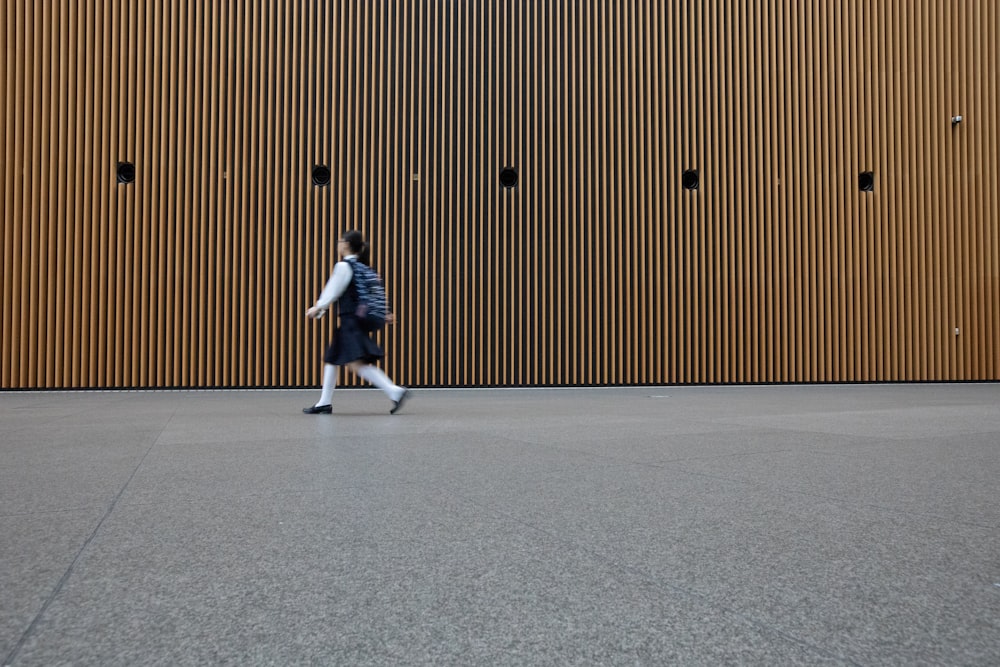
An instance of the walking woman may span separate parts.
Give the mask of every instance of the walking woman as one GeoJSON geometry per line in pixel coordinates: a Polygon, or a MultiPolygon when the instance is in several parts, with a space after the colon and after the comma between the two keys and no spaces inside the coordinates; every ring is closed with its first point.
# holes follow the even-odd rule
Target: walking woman
{"type": "Polygon", "coordinates": [[[383,391],[393,403],[390,414],[394,414],[401,409],[409,394],[407,389],[393,383],[385,373],[373,364],[383,357],[383,352],[357,316],[359,300],[352,264],[356,262],[367,264],[367,245],[359,231],[348,231],[338,242],[338,261],[316,304],[307,311],[307,317],[315,319],[322,317],[333,303],[337,302],[340,320],[332,343],[325,353],[322,392],[319,400],[315,405],[302,409],[305,414],[328,414],[332,412],[332,396],[337,384],[340,366],[346,366],[362,378],[383,391]]]}

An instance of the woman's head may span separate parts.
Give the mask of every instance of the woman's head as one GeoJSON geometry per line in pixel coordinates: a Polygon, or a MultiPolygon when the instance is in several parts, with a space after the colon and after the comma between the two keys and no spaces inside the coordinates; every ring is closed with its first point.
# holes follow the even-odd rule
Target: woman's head
{"type": "Polygon", "coordinates": [[[367,251],[368,247],[361,233],[355,230],[351,230],[342,235],[338,244],[341,256],[352,255],[356,255],[360,261],[367,263],[367,251]]]}

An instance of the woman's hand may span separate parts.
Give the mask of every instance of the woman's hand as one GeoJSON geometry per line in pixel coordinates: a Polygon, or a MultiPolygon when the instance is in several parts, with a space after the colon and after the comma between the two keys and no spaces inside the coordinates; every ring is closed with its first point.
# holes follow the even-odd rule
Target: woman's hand
{"type": "Polygon", "coordinates": [[[306,315],[308,318],[315,319],[319,319],[323,317],[326,313],[326,309],[317,306],[313,306],[307,310],[306,315]]]}

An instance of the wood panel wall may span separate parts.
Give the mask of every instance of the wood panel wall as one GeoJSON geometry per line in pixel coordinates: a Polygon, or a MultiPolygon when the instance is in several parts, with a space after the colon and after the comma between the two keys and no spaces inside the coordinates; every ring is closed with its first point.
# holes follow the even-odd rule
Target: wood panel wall
{"type": "Polygon", "coordinates": [[[334,0],[309,2],[212,0],[8,0],[0,10],[2,278],[0,387],[7,389],[80,387],[288,387],[316,385],[331,323],[303,318],[332,268],[337,236],[353,227],[371,236],[374,264],[383,274],[400,323],[381,334],[389,374],[403,384],[444,386],[975,380],[1000,380],[1000,174],[998,148],[998,3],[988,0],[765,0],[750,2],[511,0],[334,0]],[[118,184],[115,169],[123,160],[135,164],[135,182],[118,184]],[[504,165],[517,169],[517,187],[504,190],[498,176],[504,165]],[[313,165],[330,167],[330,185],[312,184],[313,165]],[[687,169],[699,172],[696,191],[681,187],[687,169]],[[874,174],[874,191],[860,191],[859,173],[874,174]]]}

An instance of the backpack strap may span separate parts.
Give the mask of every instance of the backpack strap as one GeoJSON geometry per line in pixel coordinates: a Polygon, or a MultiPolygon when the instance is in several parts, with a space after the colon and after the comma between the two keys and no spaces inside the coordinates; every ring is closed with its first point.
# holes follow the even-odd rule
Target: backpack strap
{"type": "Polygon", "coordinates": [[[356,257],[346,258],[344,261],[348,263],[352,270],[351,282],[354,283],[356,282],[357,274],[357,265],[358,261],[356,257]]]}

